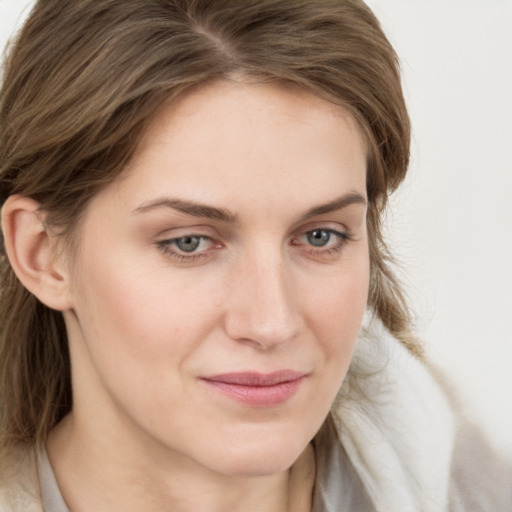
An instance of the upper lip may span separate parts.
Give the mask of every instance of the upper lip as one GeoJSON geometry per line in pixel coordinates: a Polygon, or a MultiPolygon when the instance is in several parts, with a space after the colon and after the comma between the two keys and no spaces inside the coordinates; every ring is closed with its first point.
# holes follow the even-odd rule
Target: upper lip
{"type": "Polygon", "coordinates": [[[252,371],[244,372],[236,372],[219,374],[205,377],[202,377],[203,380],[236,385],[253,386],[272,386],[292,381],[297,380],[308,375],[304,372],[287,369],[268,373],[264,373],[252,371]]]}

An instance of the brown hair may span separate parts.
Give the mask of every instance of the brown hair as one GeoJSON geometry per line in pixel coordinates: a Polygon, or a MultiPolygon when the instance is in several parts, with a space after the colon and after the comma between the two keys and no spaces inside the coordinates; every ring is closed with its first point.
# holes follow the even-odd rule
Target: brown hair
{"type": "MultiPolygon", "coordinates": [[[[357,119],[368,149],[367,190],[369,200],[368,221],[371,267],[369,307],[399,340],[415,354],[422,352],[410,332],[410,320],[405,301],[390,266],[390,257],[381,234],[381,215],[389,193],[396,188],[405,176],[409,155],[409,121],[403,97],[396,55],[371,11],[361,0],[70,0],[38,0],[5,60],[0,102],[0,203],[13,193],[28,196],[39,202],[48,222],[69,234],[91,197],[117,177],[131,157],[143,131],[159,107],[189,87],[220,78],[240,75],[264,81],[287,81],[346,108],[357,119]]],[[[19,283],[4,253],[1,255],[0,312],[0,449],[21,441],[44,442],[49,430],[71,409],[72,399],[67,337],[62,315],[42,304],[19,283]]]]}

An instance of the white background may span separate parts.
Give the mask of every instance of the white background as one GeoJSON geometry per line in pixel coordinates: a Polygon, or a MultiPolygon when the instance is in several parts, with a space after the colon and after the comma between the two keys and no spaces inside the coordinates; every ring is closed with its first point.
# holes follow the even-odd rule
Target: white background
{"type": "MultiPolygon", "coordinates": [[[[468,411],[490,434],[495,444],[512,456],[512,329],[510,322],[512,305],[512,0],[368,0],[384,27],[402,60],[406,94],[414,127],[412,162],[408,179],[393,201],[389,219],[389,230],[392,246],[403,267],[402,274],[416,312],[418,333],[425,341],[428,353],[450,376],[457,386],[468,411]]],[[[27,0],[0,0],[0,43],[2,47],[19,20],[21,13],[31,2],[27,0]]]]}

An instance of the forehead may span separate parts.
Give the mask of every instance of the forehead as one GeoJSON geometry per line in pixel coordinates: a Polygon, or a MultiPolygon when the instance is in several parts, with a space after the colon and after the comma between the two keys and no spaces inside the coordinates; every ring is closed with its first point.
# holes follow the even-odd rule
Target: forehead
{"type": "Polygon", "coordinates": [[[121,180],[121,191],[126,201],[134,205],[163,194],[167,194],[201,202],[211,202],[244,206],[257,199],[268,208],[275,208],[292,197],[305,205],[319,203],[346,192],[356,191],[365,196],[366,170],[366,157],[363,141],[356,122],[351,115],[339,107],[297,88],[281,84],[257,84],[225,80],[197,88],[184,94],[163,107],[150,124],[121,180]]]}

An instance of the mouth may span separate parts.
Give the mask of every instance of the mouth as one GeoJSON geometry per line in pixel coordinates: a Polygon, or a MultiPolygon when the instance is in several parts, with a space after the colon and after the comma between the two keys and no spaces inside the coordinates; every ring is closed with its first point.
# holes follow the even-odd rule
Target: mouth
{"type": "Polygon", "coordinates": [[[256,407],[271,407],[281,405],[288,401],[296,394],[307,375],[306,373],[293,370],[281,370],[273,373],[245,372],[220,374],[201,378],[200,380],[204,382],[210,388],[231,399],[249,406],[256,407]]]}

